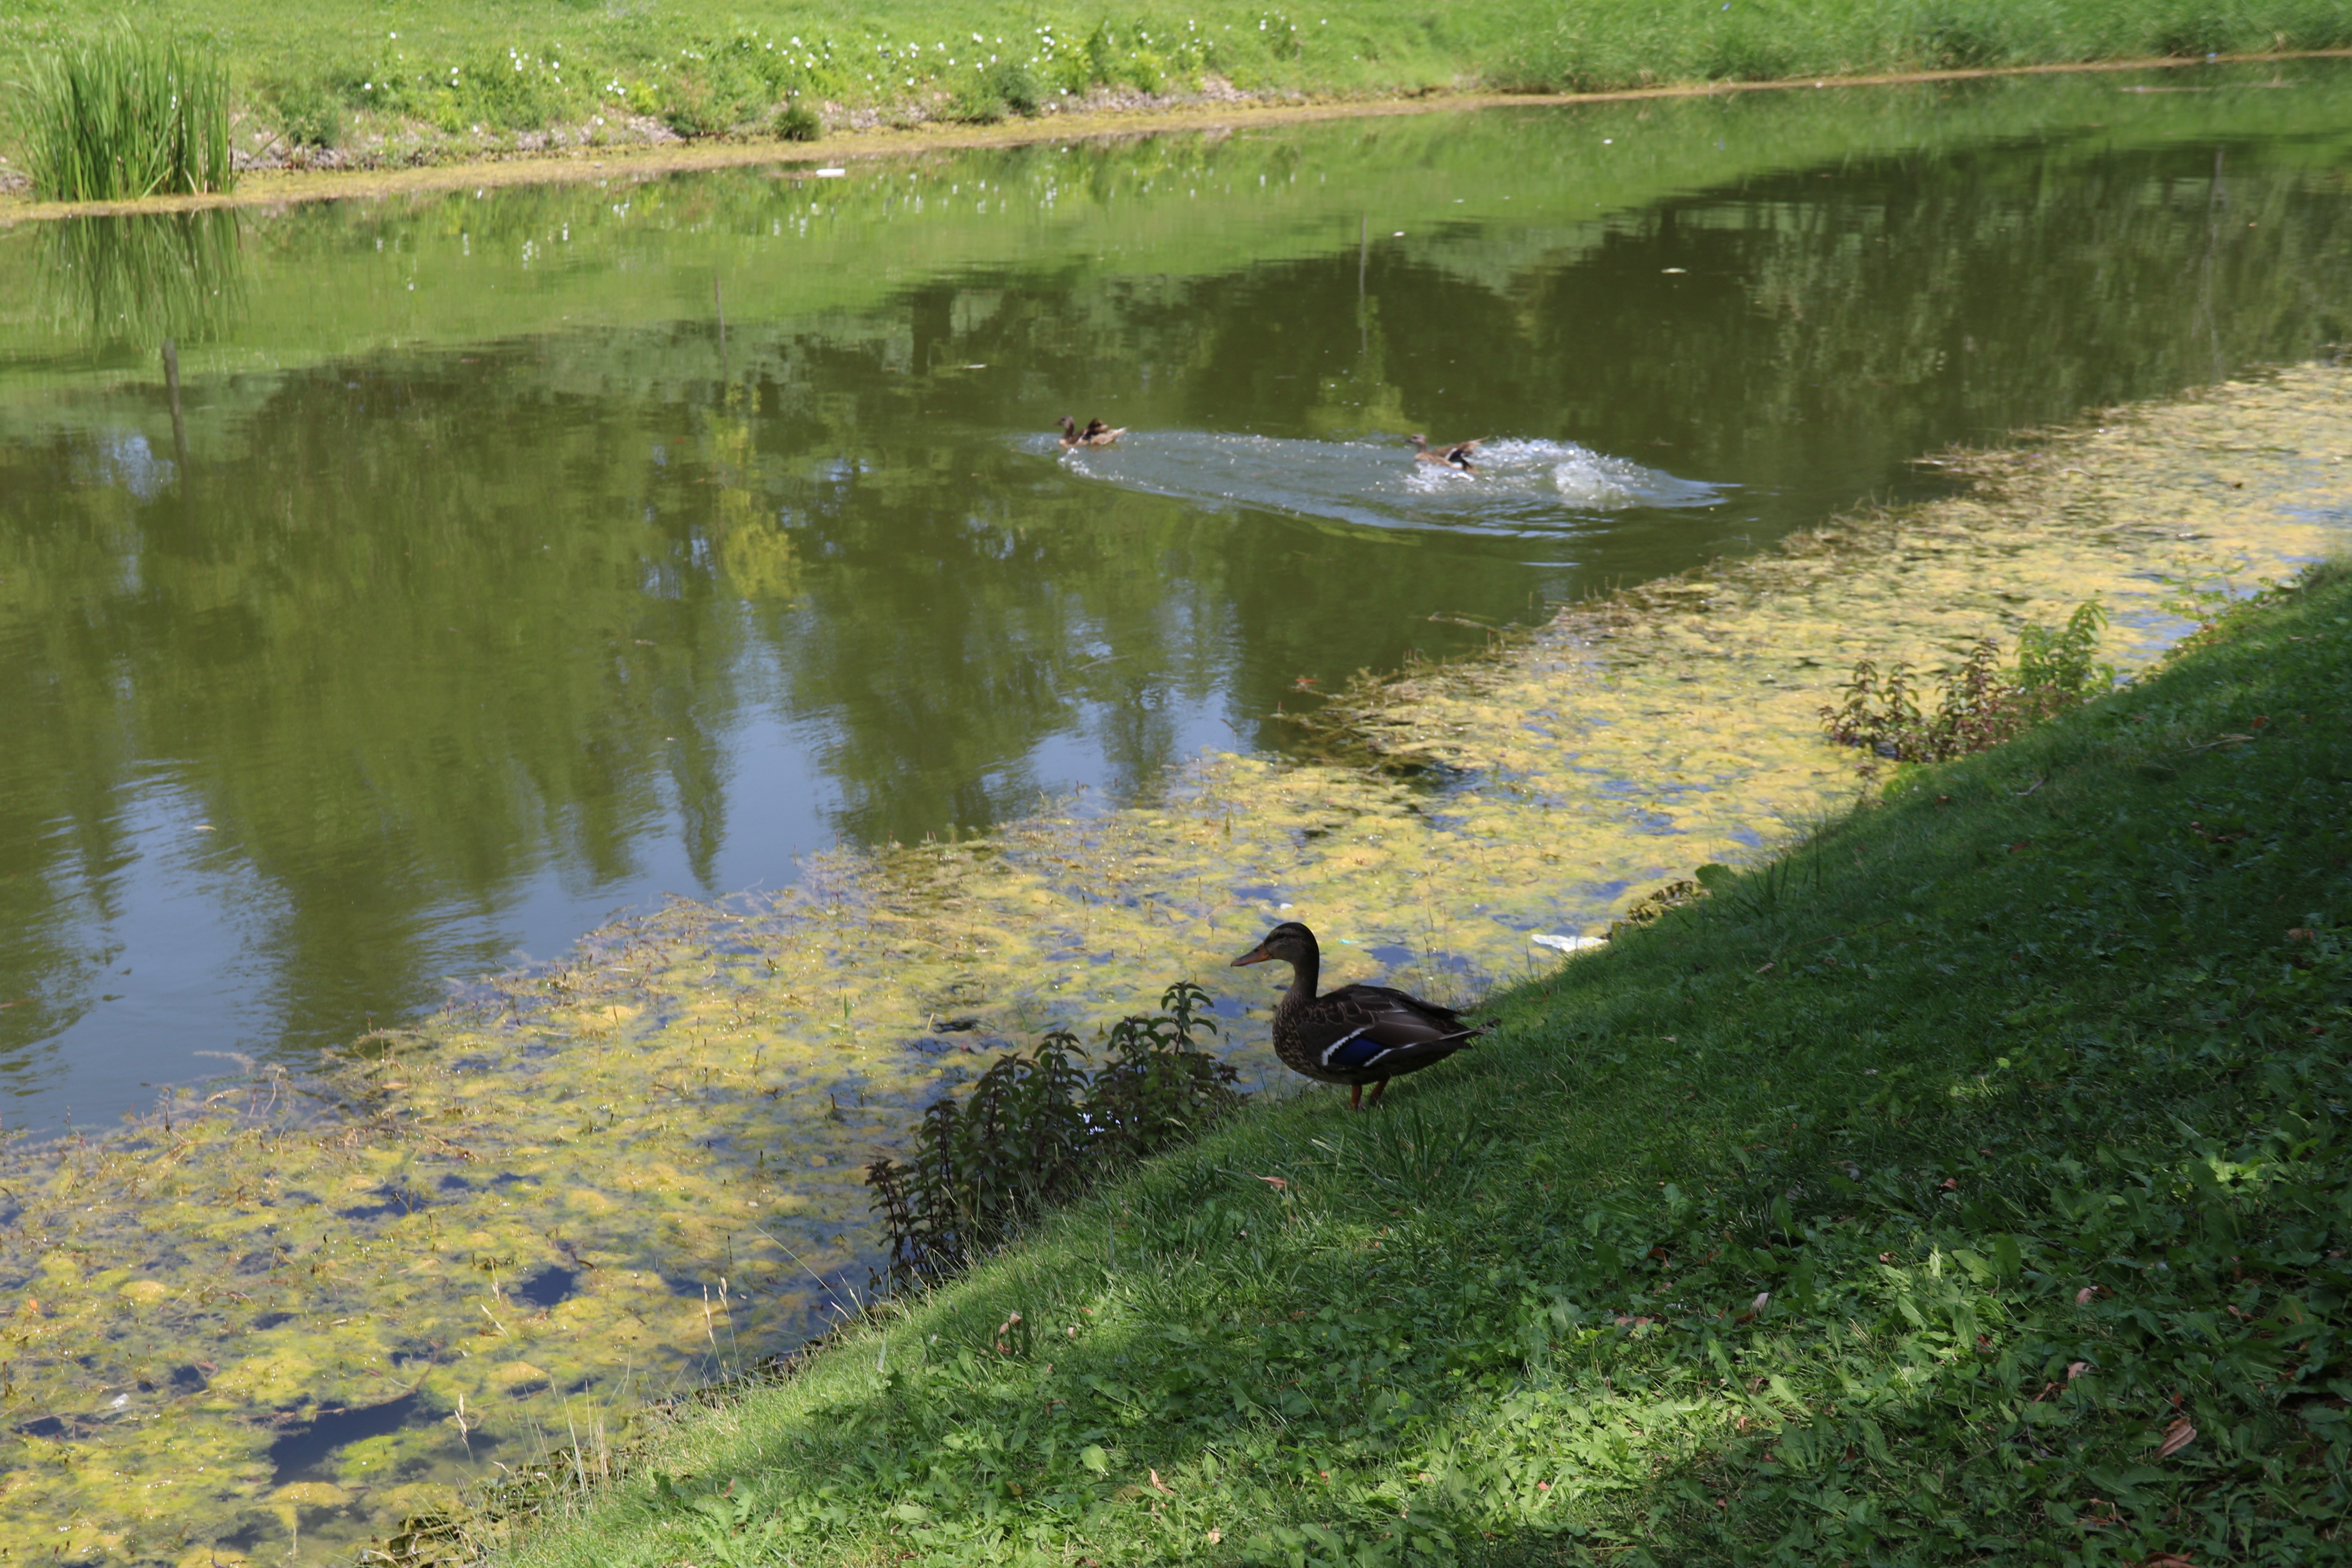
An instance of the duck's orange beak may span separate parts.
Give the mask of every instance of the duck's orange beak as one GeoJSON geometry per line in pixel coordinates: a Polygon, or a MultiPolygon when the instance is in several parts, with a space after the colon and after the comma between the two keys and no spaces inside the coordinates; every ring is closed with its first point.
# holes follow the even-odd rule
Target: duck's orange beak
{"type": "Polygon", "coordinates": [[[1229,966],[1235,967],[1244,966],[1270,961],[1272,957],[1261,944],[1232,961],[1229,966]]]}

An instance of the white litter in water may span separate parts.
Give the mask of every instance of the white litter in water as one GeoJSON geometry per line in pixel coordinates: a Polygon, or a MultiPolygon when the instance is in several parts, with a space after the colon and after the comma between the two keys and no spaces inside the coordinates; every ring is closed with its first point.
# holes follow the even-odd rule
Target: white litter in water
{"type": "Polygon", "coordinates": [[[1529,938],[1532,943],[1569,953],[1575,953],[1606,946],[1608,939],[1584,936],[1549,933],[1532,933],[1529,938]]]}
{"type": "MultiPolygon", "coordinates": [[[[1417,460],[1399,437],[1314,440],[1175,430],[1147,430],[1129,434],[1113,446],[1062,453],[1063,466],[1075,476],[1221,510],[1239,506],[1386,528],[1407,527],[1512,533],[1559,532],[1602,516],[1635,509],[1683,509],[1712,506],[1725,499],[1725,487],[1690,480],[1566,441],[1499,437],[1481,442],[1475,454],[1475,472],[1417,460]]],[[[1023,439],[1022,445],[1043,455],[1059,450],[1054,437],[1043,434],[1023,439]]]]}

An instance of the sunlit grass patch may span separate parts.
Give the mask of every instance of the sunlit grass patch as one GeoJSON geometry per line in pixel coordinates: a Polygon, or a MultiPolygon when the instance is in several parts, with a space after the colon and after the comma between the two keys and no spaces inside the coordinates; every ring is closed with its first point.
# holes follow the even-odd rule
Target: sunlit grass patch
{"type": "Polygon", "coordinates": [[[86,201],[225,191],[234,184],[229,142],[230,104],[228,69],[218,53],[207,46],[173,37],[152,37],[121,27],[60,47],[31,69],[23,109],[28,155],[36,193],[51,199],[86,201]]]}

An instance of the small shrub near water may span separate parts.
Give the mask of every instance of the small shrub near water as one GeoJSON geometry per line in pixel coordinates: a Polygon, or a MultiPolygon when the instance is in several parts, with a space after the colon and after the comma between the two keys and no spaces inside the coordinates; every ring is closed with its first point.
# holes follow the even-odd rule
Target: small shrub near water
{"type": "Polygon", "coordinates": [[[28,85],[25,120],[35,190],[47,199],[88,201],[226,191],[234,184],[229,141],[229,90],[226,70],[215,51],[176,39],[147,39],[123,29],[61,49],[37,67],[28,85]]]}
{"type": "Polygon", "coordinates": [[[779,139],[789,142],[809,142],[818,141],[824,132],[822,121],[816,111],[800,101],[791,101],[782,106],[772,121],[772,131],[779,139]]]}
{"type": "Polygon", "coordinates": [[[1945,762],[1989,748],[2107,690],[2115,684],[2115,668],[2095,658],[2106,616],[2097,605],[2085,602],[2059,630],[2030,626],[2020,634],[2015,668],[2003,671],[1997,642],[1981,639],[1944,683],[1934,712],[1921,705],[1922,686],[1911,666],[1898,660],[1882,675],[1871,660],[1858,661],[1840,704],[1821,710],[1823,725],[1832,741],[1867,750],[1874,759],[1908,763],[1945,762]]]}
{"type": "Polygon", "coordinates": [[[291,148],[333,149],[341,143],[344,132],[343,104],[331,86],[319,80],[297,79],[282,83],[276,95],[277,118],[281,139],[291,148]]]}
{"type": "Polygon", "coordinates": [[[961,1269],[1047,1208],[1066,1204],[1138,1161],[1191,1139],[1243,1101],[1233,1068],[1194,1045],[1194,1035],[1216,1029],[1202,1013],[1208,994],[1188,981],[1165,991],[1158,1015],[1126,1016],[1108,1031],[1107,1063],[1090,1077],[1078,1063],[1084,1049],[1066,1029],[1051,1032],[1031,1051],[1002,1054],[961,1101],[950,1094],[929,1107],[916,1135],[911,1163],[879,1158],[867,1172],[891,1246],[889,1281],[899,1289],[918,1288],[961,1269]]]}

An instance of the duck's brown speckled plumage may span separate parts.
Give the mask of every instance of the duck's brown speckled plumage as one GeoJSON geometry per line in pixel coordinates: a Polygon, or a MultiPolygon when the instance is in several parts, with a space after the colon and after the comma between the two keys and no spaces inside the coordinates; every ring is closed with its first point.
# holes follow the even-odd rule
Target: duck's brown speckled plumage
{"type": "Polygon", "coordinates": [[[1058,422],[1062,431],[1060,444],[1066,451],[1083,447],[1108,447],[1128,432],[1126,427],[1111,427],[1099,418],[1091,418],[1084,427],[1077,426],[1073,417],[1066,414],[1058,422]]]}
{"type": "Polygon", "coordinates": [[[1409,437],[1414,447],[1417,462],[1448,468],[1465,474],[1475,474],[1475,453],[1483,441],[1477,439],[1441,444],[1433,447],[1423,435],[1416,433],[1409,437]]]}
{"type": "Polygon", "coordinates": [[[1372,1102],[1377,1105],[1389,1079],[1430,1065],[1465,1047],[1489,1027],[1469,1024],[1456,1011],[1389,987],[1352,984],[1318,995],[1319,947],[1312,931],[1299,922],[1286,921],[1275,927],[1256,947],[1233,961],[1235,966],[1277,960],[1292,963],[1295,978],[1276,1010],[1272,1035],[1276,1053],[1286,1065],[1309,1079],[1352,1087],[1351,1107],[1360,1103],[1364,1085],[1374,1085],[1372,1102]]]}

